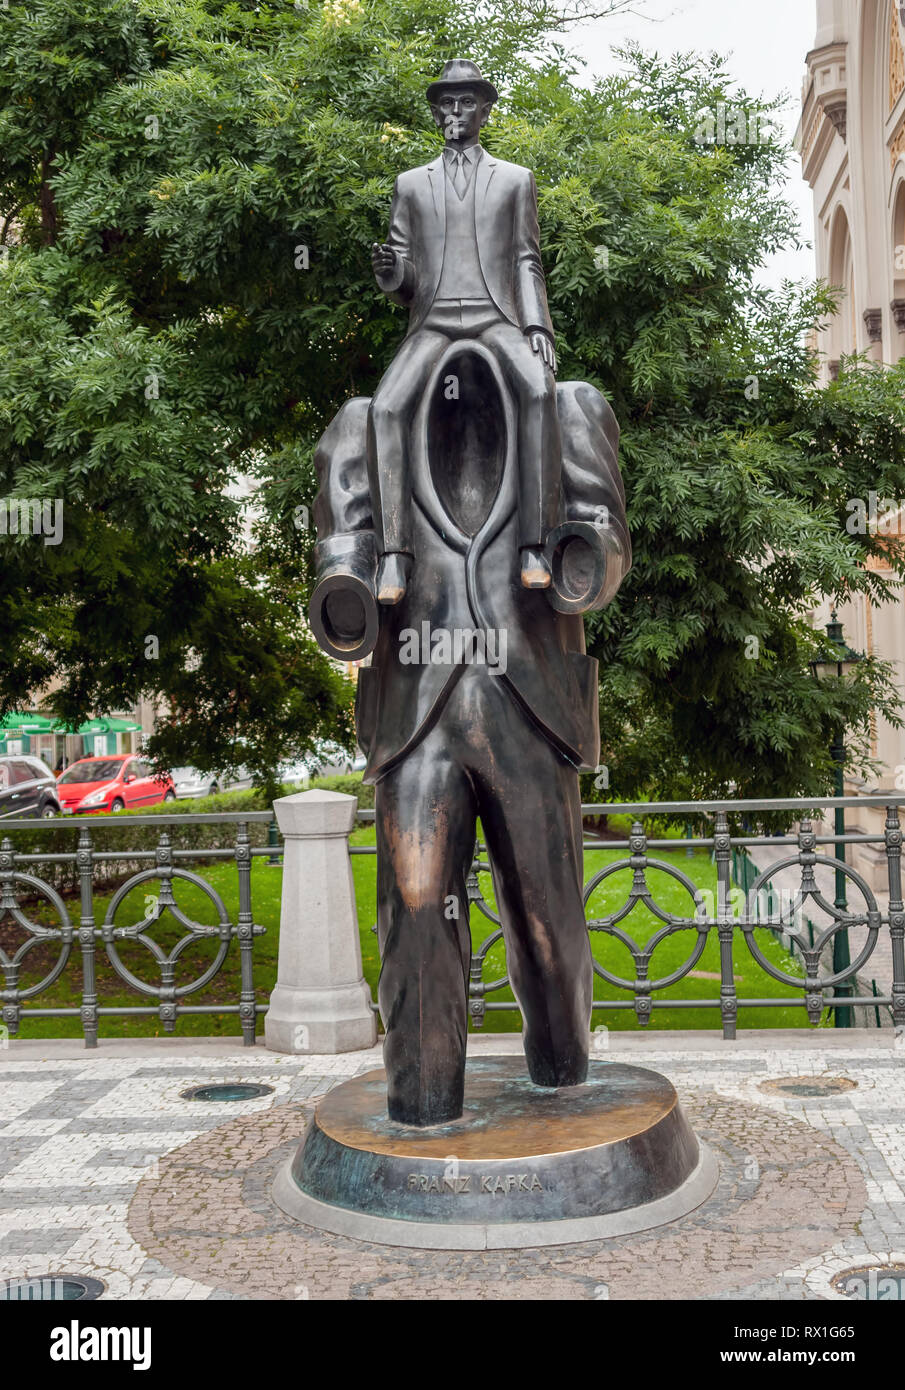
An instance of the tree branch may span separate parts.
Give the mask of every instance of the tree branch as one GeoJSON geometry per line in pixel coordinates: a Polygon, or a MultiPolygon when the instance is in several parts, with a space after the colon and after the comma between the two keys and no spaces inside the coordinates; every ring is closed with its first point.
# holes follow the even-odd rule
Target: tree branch
{"type": "Polygon", "coordinates": [[[537,21],[543,21],[548,30],[560,30],[584,22],[610,18],[622,14],[631,14],[654,22],[651,16],[643,14],[639,6],[646,4],[646,0],[609,0],[601,7],[592,0],[565,0],[561,6],[547,0],[534,0],[534,3],[522,4],[521,13],[527,12],[537,21]]]}
{"type": "Polygon", "coordinates": [[[7,215],[4,220],[2,228],[0,231],[0,245],[6,244],[7,235],[11,223],[16,214],[19,210],[19,205],[15,205],[7,215]]]}
{"type": "Polygon", "coordinates": [[[55,155],[55,148],[51,144],[42,159],[41,170],[40,205],[41,217],[42,239],[46,245],[53,245],[56,239],[57,229],[57,215],[54,194],[49,182],[50,175],[55,155]]]}

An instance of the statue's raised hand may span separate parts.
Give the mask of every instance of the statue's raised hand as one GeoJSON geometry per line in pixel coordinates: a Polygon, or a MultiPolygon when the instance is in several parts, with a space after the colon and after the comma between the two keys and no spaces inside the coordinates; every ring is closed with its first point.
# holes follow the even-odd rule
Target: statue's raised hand
{"type": "Polygon", "coordinates": [[[397,254],[388,244],[373,243],[371,251],[372,265],[376,276],[386,276],[395,269],[397,254]]]}

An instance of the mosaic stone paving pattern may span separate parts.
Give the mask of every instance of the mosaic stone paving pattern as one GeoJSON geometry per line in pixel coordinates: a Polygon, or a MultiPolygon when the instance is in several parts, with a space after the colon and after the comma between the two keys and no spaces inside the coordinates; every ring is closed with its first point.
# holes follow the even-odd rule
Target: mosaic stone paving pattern
{"type": "MultiPolygon", "coordinates": [[[[390,1249],[313,1231],[292,1222],[272,1203],[270,1188],[276,1169],[292,1153],[316,1099],[338,1081],[379,1064],[379,1050],[334,1057],[286,1057],[264,1050],[193,1050],[189,1042],[162,1052],[104,1056],[103,1049],[62,1060],[13,1045],[0,1054],[0,1280],[64,1271],[101,1279],[108,1299],[413,1299],[840,1298],[830,1281],[838,1271],[853,1265],[905,1258],[905,1049],[888,1046],[796,1049],[746,1049],[744,1039],[724,1050],[626,1050],[624,1060],[662,1071],[673,1081],[692,1124],[718,1155],[722,1175],[717,1190],[699,1210],[668,1227],[628,1237],[532,1251],[458,1253],[390,1249]],[[258,1099],[214,1104],[182,1098],[187,1088],[225,1081],[263,1083],[274,1091],[258,1099]],[[839,1076],[857,1083],[851,1089],[804,1096],[763,1087],[768,1079],[839,1076]]],[[[509,1052],[517,1045],[511,1034],[496,1050],[509,1052]]],[[[616,1037],[609,1056],[623,1060],[616,1037]]],[[[490,1038],[481,1040],[481,1052],[495,1050],[490,1038]]]]}

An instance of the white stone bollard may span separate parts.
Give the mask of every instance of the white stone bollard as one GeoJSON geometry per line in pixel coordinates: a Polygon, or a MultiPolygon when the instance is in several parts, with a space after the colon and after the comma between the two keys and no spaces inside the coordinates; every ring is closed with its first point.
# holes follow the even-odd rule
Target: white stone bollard
{"type": "Polygon", "coordinates": [[[282,1053],[337,1053],[372,1047],[377,1041],[377,1025],[369,988],[364,980],[348,839],[354,823],[357,798],[326,790],[310,790],[277,799],[274,803],[275,818],[285,841],[277,981],[265,1019],[265,1045],[282,1053]]]}

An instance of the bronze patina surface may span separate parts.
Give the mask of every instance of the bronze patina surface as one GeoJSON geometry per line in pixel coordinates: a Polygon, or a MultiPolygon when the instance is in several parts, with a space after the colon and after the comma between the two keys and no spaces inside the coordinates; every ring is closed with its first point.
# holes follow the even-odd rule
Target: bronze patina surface
{"type": "Polygon", "coordinates": [[[522,1058],[508,1057],[467,1064],[463,1115],[457,1120],[425,1129],[391,1122],[385,1113],[386,1079],[383,1069],[373,1070],[333,1089],[317,1108],[317,1123],[322,1132],[337,1144],[394,1156],[443,1158],[454,1152],[459,1159],[499,1160],[543,1154],[568,1152],[618,1142],[654,1128],[679,1104],[673,1085],[661,1075],[632,1066],[595,1061],[584,1084],[555,1090],[535,1086],[525,1078],[522,1058]]]}
{"type": "MultiPolygon", "coordinates": [[[[569,1223],[608,1220],[648,1207],[639,1219],[648,1225],[686,1211],[712,1189],[715,1174],[686,1120],[672,1085],[658,1073],[623,1064],[592,1061],[585,1083],[556,1091],[534,1085],[524,1074],[521,1057],[473,1059],[466,1067],[463,1117],[430,1127],[403,1125],[386,1118],[386,1077],[376,1070],[335,1087],[320,1104],[294,1160],[280,1178],[278,1202],[300,1221],[391,1243],[407,1244],[407,1222],[417,1227],[415,1244],[445,1243],[468,1249],[493,1226],[500,1241],[511,1228],[515,1244],[531,1244],[533,1226],[546,1244],[561,1231],[565,1240],[588,1238],[569,1223]]],[[[623,1229],[639,1229],[630,1214],[623,1229]]]]}
{"type": "Polygon", "coordinates": [[[480,142],[497,93],[471,60],[452,59],[427,94],[444,145],[435,159],[396,178],[387,241],[371,248],[379,288],[409,312],[408,332],[371,396],[349,399],[329,425],[317,446],[317,580],[310,607],[311,627],[324,650],[344,661],[372,658],[357,674],[356,730],[367,761],[363,781],[375,784],[380,1011],[385,1027],[386,1106],[392,1120],[428,1128],[463,1116],[470,946],[468,882],[479,819],[491,864],[510,981],[524,1019],[525,1067],[535,1085],[553,1089],[583,1084],[588,1064],[593,971],[583,899],[579,770],[597,768],[600,755],[597,661],[585,651],[583,616],[610,603],[632,563],[614,411],[593,385],[556,381],[556,358],[541,255],[535,180],[531,170],[491,155],[480,142]]]}

